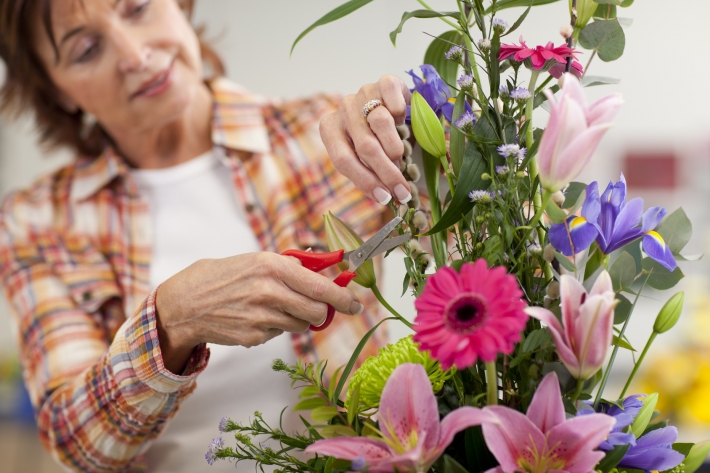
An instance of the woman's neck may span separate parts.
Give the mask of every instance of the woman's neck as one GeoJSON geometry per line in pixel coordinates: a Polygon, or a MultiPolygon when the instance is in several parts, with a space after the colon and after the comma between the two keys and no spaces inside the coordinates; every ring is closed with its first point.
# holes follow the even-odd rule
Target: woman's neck
{"type": "Polygon", "coordinates": [[[212,148],[211,132],[212,110],[212,95],[208,87],[199,88],[191,104],[178,119],[164,126],[146,131],[126,130],[111,130],[111,136],[116,144],[117,150],[128,162],[131,166],[141,169],[156,169],[170,167],[187,161],[208,151],[212,148]]]}

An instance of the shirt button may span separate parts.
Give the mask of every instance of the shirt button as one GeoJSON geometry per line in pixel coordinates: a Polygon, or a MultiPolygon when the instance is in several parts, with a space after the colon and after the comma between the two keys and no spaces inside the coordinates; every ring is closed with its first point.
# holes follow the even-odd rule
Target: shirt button
{"type": "Polygon", "coordinates": [[[250,203],[246,205],[246,211],[251,213],[252,212],[254,211],[255,207],[253,204],[250,203]]]}
{"type": "Polygon", "coordinates": [[[85,301],[89,301],[92,297],[92,295],[90,291],[87,291],[82,294],[82,300],[85,301]]]}

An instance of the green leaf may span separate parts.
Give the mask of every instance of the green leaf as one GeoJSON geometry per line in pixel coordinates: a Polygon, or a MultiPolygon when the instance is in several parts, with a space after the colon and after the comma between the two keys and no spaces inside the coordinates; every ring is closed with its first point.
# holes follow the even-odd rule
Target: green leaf
{"type": "MultiPolygon", "coordinates": [[[[545,94],[541,92],[536,95],[534,101],[534,109],[538,108],[540,106],[548,100],[546,95],[545,94]]],[[[559,91],[559,85],[556,84],[549,88],[549,89],[553,95],[558,91],[559,91]]]]}
{"type": "Polygon", "coordinates": [[[435,38],[428,47],[424,56],[423,64],[430,64],[436,69],[443,81],[449,84],[455,84],[459,68],[459,63],[445,59],[445,53],[454,45],[462,45],[466,42],[461,31],[453,30],[444,33],[435,38]]]}
{"type": "Polygon", "coordinates": [[[388,317],[379,322],[365,334],[356,348],[341,375],[334,393],[331,399],[334,403],[338,400],[348,378],[360,354],[368,341],[380,325],[387,320],[398,320],[394,317],[388,317]]]}
{"type": "Polygon", "coordinates": [[[497,59],[500,55],[500,50],[501,46],[500,33],[494,29],[494,34],[491,40],[491,49],[489,53],[490,60],[489,63],[489,75],[490,95],[494,105],[499,95],[500,81],[500,61],[497,59]]]}
{"type": "Polygon", "coordinates": [[[314,386],[305,386],[307,387],[303,388],[299,396],[299,398],[304,398],[316,396],[320,394],[320,390],[318,387],[314,386]]]}
{"type": "MultiPolygon", "coordinates": [[[[620,6],[623,8],[626,8],[630,6],[634,3],[634,0],[623,0],[620,6]]],[[[692,472],[687,472],[686,470],[686,473],[690,473],[692,472]]]]}
{"type": "Polygon", "coordinates": [[[412,129],[415,138],[420,147],[436,158],[446,155],[445,134],[440,120],[427,102],[420,93],[415,91],[412,95],[410,108],[412,129]]]}
{"type": "Polygon", "coordinates": [[[319,19],[301,33],[293,43],[290,53],[292,55],[294,49],[298,42],[310,32],[317,27],[330,23],[346,16],[371,2],[373,0],[351,0],[334,9],[319,19]]]}
{"type": "Polygon", "coordinates": [[[465,468],[453,458],[447,454],[444,457],[444,473],[468,473],[468,470],[465,468]]]}
{"type": "MultiPolygon", "coordinates": [[[[672,449],[682,454],[687,457],[692,449],[694,445],[693,443],[677,442],[673,444],[672,445],[672,449]]],[[[648,429],[644,432],[644,435],[648,433],[650,429],[646,428],[648,429]]],[[[667,424],[667,421],[664,422],[667,424]]]]}
{"type": "Polygon", "coordinates": [[[501,36],[503,37],[509,35],[520,27],[526,18],[530,11],[532,6],[532,1],[530,1],[530,5],[528,7],[524,12],[508,30],[501,36]]]}
{"type": "Polygon", "coordinates": [[[338,415],[338,409],[333,406],[323,406],[314,409],[311,413],[311,418],[316,422],[328,422],[334,417],[338,415]]]}
{"type": "Polygon", "coordinates": [[[636,438],[640,437],[649,423],[653,415],[658,399],[658,393],[652,393],[643,398],[643,406],[637,415],[634,421],[630,427],[630,431],[636,438]]]}
{"type": "Polygon", "coordinates": [[[666,217],[658,228],[657,232],[661,235],[666,244],[674,255],[679,254],[689,241],[692,235],[692,224],[682,207],[678,209],[666,217]]]}
{"type": "Polygon", "coordinates": [[[609,270],[609,274],[611,278],[614,291],[618,292],[626,289],[630,289],[636,277],[636,265],[633,257],[627,252],[623,252],[614,262],[609,270]]]}
{"type": "Polygon", "coordinates": [[[347,407],[347,419],[349,424],[352,424],[357,414],[358,410],[360,393],[360,389],[361,385],[358,383],[352,390],[350,394],[350,401],[347,407]]]}
{"type": "Polygon", "coordinates": [[[489,186],[488,182],[481,179],[482,174],[486,172],[487,168],[487,163],[483,156],[474,143],[469,141],[467,144],[464,155],[464,160],[453,197],[448,207],[437,223],[427,232],[423,235],[432,235],[445,230],[456,223],[475,206],[468,196],[469,192],[476,190],[481,190],[485,189],[489,186]]]}
{"type": "Polygon", "coordinates": [[[415,10],[417,11],[405,12],[402,16],[401,21],[396,29],[390,33],[390,37],[392,44],[396,46],[396,38],[398,34],[402,32],[403,25],[408,20],[412,18],[431,18],[450,17],[454,18],[458,21],[460,17],[460,12],[440,12],[429,10],[415,10]]]}
{"type": "Polygon", "coordinates": [[[622,0],[594,0],[595,3],[600,4],[608,4],[620,6],[622,5],[622,0]]]}
{"type": "Polygon", "coordinates": [[[620,294],[616,294],[616,298],[619,302],[615,308],[614,325],[617,325],[625,322],[631,314],[632,304],[626,297],[620,294]]]}
{"type": "Polygon", "coordinates": [[[625,34],[619,23],[615,18],[611,20],[599,20],[589,24],[580,32],[579,41],[580,45],[589,50],[597,50],[598,55],[601,60],[606,62],[613,61],[620,58],[623,54],[625,46],[625,34]]]}
{"type": "MultiPolygon", "coordinates": [[[[504,9],[512,8],[517,7],[538,6],[545,5],[556,2],[561,0],[533,0],[532,2],[529,0],[499,0],[496,4],[496,11],[500,11],[504,9]]],[[[486,15],[491,13],[491,9],[490,7],[484,11],[486,15]]]]}
{"type": "Polygon", "coordinates": [[[582,80],[581,83],[583,87],[589,87],[603,85],[609,85],[618,84],[621,82],[620,79],[612,78],[608,77],[598,76],[585,75],[582,80]]]}
{"type": "Polygon", "coordinates": [[[327,402],[326,399],[318,397],[319,398],[314,398],[306,399],[298,403],[293,409],[294,411],[305,410],[310,410],[325,406],[327,402]]]}
{"type": "MultiPolygon", "coordinates": [[[[453,170],[455,176],[459,175],[464,158],[465,150],[465,134],[455,126],[450,127],[450,147],[449,151],[453,170]]],[[[452,114],[452,118],[455,120],[465,111],[465,101],[466,99],[464,91],[460,91],[456,99],[452,114]]]]}
{"type": "Polygon", "coordinates": [[[645,273],[650,273],[647,284],[654,289],[663,290],[669,289],[675,286],[684,276],[684,275],[678,266],[672,273],[655,261],[648,257],[647,257],[642,260],[642,268],[645,273]]]}
{"type": "Polygon", "coordinates": [[[587,184],[577,182],[570,183],[565,192],[565,200],[561,208],[569,209],[573,207],[577,202],[582,194],[587,188],[587,184]]]}
{"type": "Polygon", "coordinates": [[[636,351],[631,344],[617,336],[613,336],[613,338],[612,345],[629,350],[630,351],[636,351]]]}
{"type": "Polygon", "coordinates": [[[523,354],[532,352],[543,346],[547,343],[552,340],[551,334],[548,329],[535,329],[527,335],[523,344],[521,352],[523,354]]]}
{"type": "Polygon", "coordinates": [[[630,448],[630,445],[616,445],[613,450],[608,451],[602,461],[598,463],[595,469],[596,471],[600,471],[602,473],[608,473],[617,466],[626,454],[630,448]]]}
{"type": "Polygon", "coordinates": [[[693,473],[699,469],[702,465],[710,452],[710,440],[695,444],[691,449],[684,462],[685,467],[684,470],[685,473],[693,473]]]}
{"type": "Polygon", "coordinates": [[[563,210],[559,208],[555,202],[551,198],[545,210],[547,215],[553,223],[560,224],[564,222],[567,218],[567,214],[563,210]]]}
{"type": "Polygon", "coordinates": [[[331,438],[343,436],[350,436],[354,437],[358,435],[356,431],[351,428],[351,427],[343,425],[329,425],[324,427],[320,431],[321,435],[326,438],[331,438]]]}
{"type": "Polygon", "coordinates": [[[575,267],[574,263],[565,256],[560,253],[555,251],[554,254],[556,259],[560,264],[561,266],[567,270],[567,271],[572,272],[576,271],[576,267],[575,267]]]}

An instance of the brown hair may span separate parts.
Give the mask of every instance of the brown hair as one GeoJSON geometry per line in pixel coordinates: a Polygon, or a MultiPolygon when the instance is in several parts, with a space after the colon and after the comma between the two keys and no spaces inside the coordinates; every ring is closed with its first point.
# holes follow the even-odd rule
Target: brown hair
{"type": "MultiPolygon", "coordinates": [[[[35,14],[42,14],[42,23],[49,37],[53,40],[51,29],[50,0],[0,0],[0,55],[6,66],[6,79],[0,90],[0,112],[4,112],[16,117],[27,111],[33,112],[35,120],[40,136],[40,143],[49,149],[66,146],[83,155],[98,156],[110,141],[108,135],[97,125],[88,128],[84,125],[85,117],[84,111],[67,112],[57,100],[58,92],[45,70],[34,48],[31,39],[36,22],[35,14]]],[[[202,29],[197,30],[203,60],[214,76],[224,75],[224,65],[217,53],[202,40],[202,29]]],[[[190,19],[195,0],[177,0],[190,19]]]]}

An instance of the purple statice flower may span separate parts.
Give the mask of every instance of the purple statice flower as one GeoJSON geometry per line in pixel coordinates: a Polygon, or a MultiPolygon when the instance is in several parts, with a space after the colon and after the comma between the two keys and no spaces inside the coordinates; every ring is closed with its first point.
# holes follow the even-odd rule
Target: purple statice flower
{"type": "Polygon", "coordinates": [[[213,465],[214,461],[218,459],[216,456],[221,449],[224,448],[224,440],[220,437],[212,440],[205,455],[206,460],[209,465],[213,465]]]}
{"type": "MultiPolygon", "coordinates": [[[[456,98],[452,97],[448,85],[443,81],[434,67],[425,63],[419,67],[424,75],[422,79],[411,70],[407,72],[412,78],[414,83],[414,87],[410,92],[419,92],[428,104],[438,116],[443,115],[451,124],[453,110],[456,98]]],[[[411,124],[410,106],[407,104],[406,113],[406,122],[411,124]]],[[[470,106],[466,101],[465,106],[465,111],[472,111],[470,106]]]]}
{"type": "Polygon", "coordinates": [[[672,469],[684,462],[685,456],[671,447],[677,440],[678,432],[676,428],[672,426],[668,426],[651,431],[637,439],[636,443],[630,447],[623,459],[619,462],[618,467],[623,468],[643,470],[648,473],[652,471],[664,471],[672,469]]]}
{"type": "Polygon", "coordinates": [[[454,45],[444,54],[446,59],[459,63],[463,61],[463,51],[462,46],[454,45]]]}
{"type": "Polygon", "coordinates": [[[222,418],[219,423],[219,425],[218,427],[220,432],[226,432],[226,429],[228,421],[227,417],[222,417],[222,418]]]}
{"type": "Polygon", "coordinates": [[[666,209],[659,207],[653,207],[644,212],[642,198],[635,198],[626,203],[626,185],[623,174],[617,183],[610,183],[600,197],[597,182],[593,182],[586,188],[586,196],[581,215],[569,217],[565,223],[553,225],[550,229],[549,236],[552,246],[561,253],[570,256],[586,249],[596,240],[602,253],[606,255],[634,241],[641,239],[643,248],[647,255],[670,271],[676,270],[677,264],[671,251],[659,233],[655,230],[666,214],[666,209]]]}
{"type": "Polygon", "coordinates": [[[498,32],[500,34],[504,33],[508,28],[508,23],[503,20],[499,18],[495,18],[492,23],[493,30],[498,32]]]}
{"type": "Polygon", "coordinates": [[[488,203],[493,199],[493,195],[489,192],[482,190],[474,190],[476,191],[471,191],[468,195],[471,201],[477,203],[488,203]]]}
{"type": "Polygon", "coordinates": [[[514,100],[519,103],[524,103],[533,96],[532,95],[531,92],[527,89],[523,87],[520,87],[510,92],[510,97],[514,100]]]}
{"type": "Polygon", "coordinates": [[[509,166],[505,165],[501,166],[496,166],[495,169],[496,174],[503,176],[507,175],[509,172],[510,171],[509,166]]]}
{"type": "Polygon", "coordinates": [[[510,97],[510,92],[508,86],[504,84],[499,87],[499,97],[503,99],[508,99],[506,98],[510,97]]]}
{"type": "Polygon", "coordinates": [[[472,75],[467,75],[465,74],[460,77],[457,81],[459,88],[470,95],[474,94],[473,93],[474,87],[474,79],[472,75]]]}
{"type": "Polygon", "coordinates": [[[466,133],[471,134],[473,131],[473,127],[477,121],[477,117],[471,112],[466,111],[458,119],[454,121],[454,126],[461,129],[466,133]]]}
{"type": "Polygon", "coordinates": [[[364,457],[359,456],[354,458],[351,462],[351,470],[354,471],[363,471],[365,470],[367,466],[366,461],[364,457]]]}
{"type": "Polygon", "coordinates": [[[520,148],[520,146],[516,144],[505,144],[498,147],[497,151],[500,156],[506,158],[511,158],[515,160],[519,163],[525,158],[526,152],[526,148],[520,148]]]}

